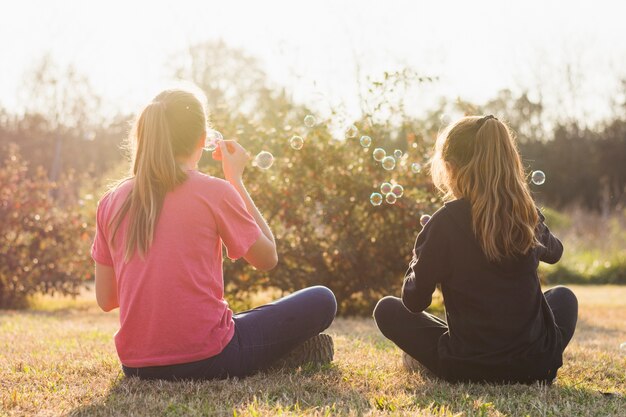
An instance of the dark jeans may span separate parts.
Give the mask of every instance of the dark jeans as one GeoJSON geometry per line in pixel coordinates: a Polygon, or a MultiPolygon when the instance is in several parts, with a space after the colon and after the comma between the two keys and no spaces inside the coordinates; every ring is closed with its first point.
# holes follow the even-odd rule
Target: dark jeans
{"type": "Polygon", "coordinates": [[[135,368],[122,367],[126,376],[137,376],[143,379],[165,379],[169,380],[188,379],[221,379],[229,377],[242,377],[270,367],[276,361],[307,340],[317,335],[329,327],[335,317],[337,304],[333,292],[324,286],[315,286],[298,291],[288,296],[251,310],[234,315],[235,332],[231,341],[218,355],[202,360],[183,364],[135,368]]]}
{"type": "MultiPolygon", "coordinates": [[[[389,296],[380,300],[374,310],[374,318],[379,329],[383,335],[392,341],[401,349],[419,362],[436,375],[438,374],[438,342],[441,335],[448,331],[447,323],[437,317],[425,312],[414,314],[407,309],[399,298],[389,296]]],[[[564,286],[558,286],[543,293],[553,313],[556,324],[561,333],[564,350],[575,332],[578,313],[578,304],[577,299],[573,292],[564,286]]]]}

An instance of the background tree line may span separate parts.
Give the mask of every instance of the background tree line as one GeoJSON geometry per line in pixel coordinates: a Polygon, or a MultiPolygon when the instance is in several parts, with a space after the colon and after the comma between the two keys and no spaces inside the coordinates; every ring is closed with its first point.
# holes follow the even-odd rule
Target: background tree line
{"type": "MultiPolygon", "coordinates": [[[[531,100],[528,94],[503,91],[487,103],[477,104],[460,100],[448,101],[419,118],[407,110],[402,98],[409,89],[437,79],[406,70],[382,74],[380,79],[369,80],[362,98],[363,116],[347,122],[336,108],[326,121],[316,114],[318,123],[313,129],[304,127],[303,116],[316,113],[292,99],[286,90],[271,83],[255,59],[218,41],[193,45],[184,55],[186,63],[173,71],[176,77],[194,82],[207,94],[212,123],[227,137],[237,137],[253,154],[266,149],[275,155],[275,164],[268,172],[250,168],[246,178],[251,192],[276,234],[281,258],[278,269],[263,274],[240,262],[224,262],[228,295],[233,300],[246,300],[250,294],[268,285],[288,292],[314,283],[327,285],[336,292],[342,313],[369,312],[375,299],[399,288],[419,225],[420,214],[433,212],[440,204],[425,169],[415,174],[409,167],[414,162],[425,165],[445,115],[492,113],[507,121],[516,132],[527,167],[546,171],[547,182],[533,189],[541,203],[557,208],[575,205],[604,213],[623,208],[626,185],[626,103],[616,104],[614,117],[590,128],[582,121],[547,121],[541,100],[531,100]],[[369,196],[382,182],[391,180],[404,186],[406,194],[393,205],[371,206],[369,196]],[[371,150],[382,146],[388,154],[399,148],[404,154],[394,171],[385,171],[372,159],[371,150]],[[353,122],[360,131],[356,138],[338,138],[334,128],[353,122]],[[304,148],[296,151],[289,146],[289,137],[297,134],[305,139],[304,148]],[[372,147],[364,150],[357,141],[361,135],[372,136],[372,147]]],[[[0,151],[1,223],[0,305],[16,304],[35,291],[73,293],[93,274],[88,252],[93,232],[95,203],[110,181],[125,171],[125,158],[120,146],[126,136],[132,115],[121,114],[107,121],[98,116],[99,98],[94,95],[87,79],[70,68],[59,68],[46,56],[25,84],[26,107],[22,114],[0,109],[0,151]],[[44,269],[41,258],[53,254],[57,261],[46,259],[44,269]]],[[[219,176],[219,168],[206,154],[201,161],[201,170],[219,176]]]]}

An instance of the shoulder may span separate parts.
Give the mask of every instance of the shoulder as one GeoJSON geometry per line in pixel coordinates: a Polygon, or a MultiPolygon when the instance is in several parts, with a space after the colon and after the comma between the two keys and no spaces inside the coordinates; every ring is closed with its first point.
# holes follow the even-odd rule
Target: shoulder
{"type": "Polygon", "coordinates": [[[449,202],[447,202],[434,213],[432,214],[430,219],[426,225],[433,225],[430,227],[434,227],[441,228],[445,224],[449,222],[454,213],[462,209],[462,206],[465,204],[460,200],[456,200],[449,202]]]}
{"type": "Polygon", "coordinates": [[[471,207],[469,201],[463,198],[459,198],[461,199],[456,199],[451,201],[445,202],[443,209],[445,208],[448,212],[471,212],[471,207]]]}
{"type": "Polygon", "coordinates": [[[435,240],[439,241],[445,238],[446,233],[442,232],[447,228],[448,218],[448,210],[445,205],[444,205],[435,212],[431,216],[427,223],[423,227],[419,233],[416,242],[416,246],[427,240],[431,241],[435,240]]]}
{"type": "Polygon", "coordinates": [[[112,202],[117,199],[122,195],[126,195],[132,189],[132,185],[134,181],[133,178],[126,178],[110,186],[110,187],[102,196],[98,202],[98,207],[101,208],[107,207],[112,202]]]}
{"type": "Polygon", "coordinates": [[[103,194],[98,203],[98,207],[104,208],[114,204],[119,200],[124,200],[131,191],[134,183],[134,178],[127,178],[120,181],[103,194]]]}
{"type": "Polygon", "coordinates": [[[459,220],[463,223],[467,222],[466,218],[471,215],[471,210],[466,200],[456,200],[447,202],[434,213],[419,234],[424,239],[446,240],[449,235],[453,235],[457,233],[456,228],[459,220]]]}
{"type": "Polygon", "coordinates": [[[208,175],[198,171],[192,170],[187,172],[189,184],[196,187],[211,188],[217,191],[222,191],[232,187],[228,181],[208,175]]]}
{"type": "Polygon", "coordinates": [[[205,174],[195,170],[188,171],[188,185],[195,190],[202,192],[204,195],[208,195],[219,198],[226,198],[235,194],[237,194],[235,189],[228,181],[205,174]]]}

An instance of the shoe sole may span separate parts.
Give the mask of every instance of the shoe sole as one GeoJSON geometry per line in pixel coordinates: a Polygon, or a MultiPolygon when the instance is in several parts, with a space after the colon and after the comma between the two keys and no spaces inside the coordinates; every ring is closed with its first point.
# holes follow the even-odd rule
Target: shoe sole
{"type": "Polygon", "coordinates": [[[432,377],[434,375],[431,371],[418,361],[405,352],[402,352],[402,362],[403,366],[407,371],[420,373],[420,374],[432,377]]]}
{"type": "Polygon", "coordinates": [[[307,364],[320,365],[324,365],[332,362],[334,355],[334,343],[332,337],[326,334],[320,334],[307,340],[301,345],[295,348],[284,357],[278,360],[273,367],[278,368],[295,368],[307,364]]]}

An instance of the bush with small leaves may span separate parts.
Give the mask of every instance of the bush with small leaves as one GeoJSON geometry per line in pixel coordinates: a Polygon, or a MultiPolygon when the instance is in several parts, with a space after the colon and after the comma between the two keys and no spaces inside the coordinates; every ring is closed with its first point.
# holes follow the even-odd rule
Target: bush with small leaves
{"type": "Polygon", "coordinates": [[[92,235],[92,222],[78,207],[60,206],[52,196],[58,185],[50,182],[44,172],[39,170],[33,174],[27,173],[27,166],[20,155],[16,146],[10,146],[0,170],[0,308],[25,306],[28,296],[38,293],[75,295],[83,283],[93,276],[93,265],[89,258],[89,251],[92,235]]]}

